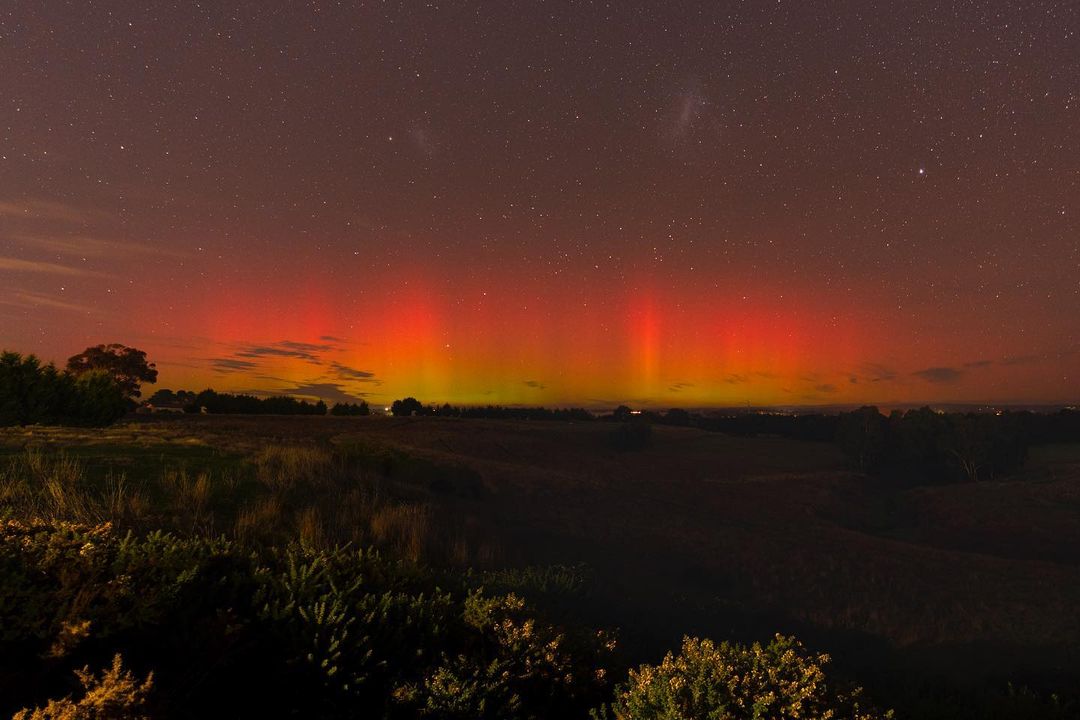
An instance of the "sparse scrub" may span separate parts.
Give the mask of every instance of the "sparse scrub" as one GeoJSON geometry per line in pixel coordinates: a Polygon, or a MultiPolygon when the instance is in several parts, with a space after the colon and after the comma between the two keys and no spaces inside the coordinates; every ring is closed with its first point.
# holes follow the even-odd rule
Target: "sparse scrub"
{"type": "Polygon", "coordinates": [[[332,455],[327,449],[316,447],[270,445],[263,448],[256,456],[254,461],[257,479],[274,492],[287,492],[299,486],[318,487],[331,484],[335,478],[332,455]]]}
{"type": "Polygon", "coordinates": [[[390,548],[395,554],[416,561],[422,560],[425,556],[425,549],[430,521],[430,509],[411,505],[386,505],[375,510],[370,519],[371,532],[373,541],[377,546],[390,548]]]}
{"type": "MultiPolygon", "coordinates": [[[[810,653],[796,640],[778,635],[767,646],[755,642],[751,647],[686,637],[678,654],[668,653],[659,666],[644,665],[631,671],[627,682],[619,686],[611,712],[615,720],[665,720],[677,718],[715,718],[719,720],[801,720],[809,718],[844,720],[876,720],[893,717],[891,712],[882,714],[860,701],[861,690],[841,691],[826,675],[828,655],[810,653]]],[[[607,717],[607,711],[602,711],[599,717],[607,717]]]]}
{"type": "MultiPolygon", "coordinates": [[[[338,697],[302,649],[344,671],[333,659],[340,613],[313,600],[295,622],[313,624],[291,642],[289,670],[269,666],[267,619],[260,616],[250,628],[237,619],[257,586],[249,579],[229,579],[238,562],[277,556],[292,542],[301,553],[331,557],[338,546],[373,547],[393,558],[396,579],[421,575],[457,599],[461,588],[485,587],[487,596],[525,596],[568,631],[560,648],[576,660],[588,656],[596,640],[576,623],[621,624],[634,660],[658,656],[668,638],[687,629],[748,639],[779,628],[815,628],[814,642],[830,649],[851,672],[866,642],[894,641],[901,649],[881,650],[860,680],[906,717],[945,718],[969,717],[1052,718],[1075,716],[1076,703],[1058,676],[1022,676],[1038,690],[1005,696],[1006,681],[1018,679],[1004,652],[994,681],[939,695],[933,680],[914,678],[896,692],[883,678],[919,648],[931,660],[943,644],[1001,637],[1007,648],[1047,647],[1040,667],[1060,667],[1074,632],[1068,609],[1074,606],[1075,469],[1080,450],[1066,448],[1032,456],[1047,481],[978,483],[911,490],[846,471],[835,446],[777,438],[740,438],[652,420],[651,451],[612,453],[611,436],[624,422],[598,421],[574,428],[553,423],[477,421],[431,418],[406,421],[220,417],[146,418],[101,430],[29,427],[0,432],[0,518],[31,522],[112,522],[117,537],[162,529],[205,548],[226,536],[230,551],[206,559],[207,579],[138,594],[160,582],[118,566],[113,590],[103,595],[91,588],[115,569],[81,565],[101,543],[90,538],[77,545],[87,556],[59,552],[71,587],[31,595],[16,589],[0,610],[0,656],[0,686],[15,677],[21,696],[0,707],[0,716],[69,694],[71,673],[78,666],[105,667],[118,650],[137,675],[183,680],[234,697],[225,669],[250,660],[273,683],[313,689],[307,697],[338,697]],[[156,635],[152,648],[137,629],[160,623],[162,605],[188,634],[156,635]],[[58,592],[70,602],[51,622],[40,622],[41,600],[58,592]],[[32,655],[22,655],[27,640],[3,641],[4,632],[38,623],[32,655]],[[212,594],[222,624],[193,622],[212,594]],[[1045,535],[1049,556],[1009,528],[1045,535]],[[588,559],[593,569],[544,565],[588,559]],[[1001,533],[994,548],[975,544],[990,532],[1001,533]],[[110,612],[129,616],[130,624],[102,621],[110,612]],[[195,642],[219,655],[200,655],[189,648],[195,642]]],[[[493,675],[445,636],[460,634],[452,622],[420,648],[433,663],[395,686],[392,717],[487,715],[562,717],[506,693],[501,670],[493,675]]],[[[173,568],[163,556],[151,563],[159,573],[203,573],[192,565],[173,568]]],[[[303,714],[325,716],[328,705],[314,703],[303,714]]],[[[363,565],[363,572],[385,573],[385,566],[363,565]]],[[[0,586],[13,576],[0,564],[0,586]]],[[[187,697],[189,686],[163,689],[187,697]]],[[[368,632],[354,621],[346,633],[368,632]]]]}
{"type": "Polygon", "coordinates": [[[145,708],[153,683],[153,673],[149,674],[145,680],[140,681],[128,670],[123,669],[121,654],[115,654],[111,667],[101,672],[100,678],[87,667],[74,671],[85,694],[75,701],[70,696],[59,700],[51,700],[43,707],[32,710],[25,709],[13,715],[13,720],[144,720],[148,717],[145,713],[145,708]]]}
{"type": "Polygon", "coordinates": [[[151,717],[166,709],[170,716],[340,716],[497,718],[580,717],[602,697],[609,643],[570,644],[565,632],[539,619],[519,596],[489,594],[464,582],[465,576],[432,575],[415,564],[391,560],[375,552],[294,546],[251,552],[226,541],[152,534],[142,538],[120,535],[109,526],[8,522],[0,527],[0,643],[5,671],[0,677],[0,712],[41,704],[61,677],[87,664],[98,666],[121,651],[125,657],[153,659],[154,685],[115,662],[99,682],[86,674],[86,700],[53,701],[32,718],[137,717],[97,713],[105,697],[128,703],[115,706],[151,717]],[[60,642],[66,650],[47,664],[39,659],[60,642]]]}

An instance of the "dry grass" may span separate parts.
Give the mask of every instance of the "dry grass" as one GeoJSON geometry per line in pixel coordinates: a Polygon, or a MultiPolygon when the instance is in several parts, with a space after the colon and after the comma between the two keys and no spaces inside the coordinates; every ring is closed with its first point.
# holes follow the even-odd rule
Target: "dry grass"
{"type": "Polygon", "coordinates": [[[377,509],[369,519],[372,537],[376,545],[390,548],[396,554],[414,560],[421,560],[425,554],[425,543],[428,536],[431,522],[431,513],[429,508],[416,506],[400,505],[398,506],[384,506],[377,509]]]}
{"type": "Polygon", "coordinates": [[[329,450],[317,446],[275,445],[267,445],[255,456],[254,463],[258,480],[273,492],[286,492],[301,486],[312,488],[325,487],[333,483],[337,475],[333,456],[329,450]]]}
{"type": "Polygon", "coordinates": [[[281,522],[283,507],[280,498],[276,496],[269,496],[260,498],[241,507],[236,518],[233,529],[233,534],[238,541],[249,543],[264,540],[271,537],[276,533],[281,522]]]}

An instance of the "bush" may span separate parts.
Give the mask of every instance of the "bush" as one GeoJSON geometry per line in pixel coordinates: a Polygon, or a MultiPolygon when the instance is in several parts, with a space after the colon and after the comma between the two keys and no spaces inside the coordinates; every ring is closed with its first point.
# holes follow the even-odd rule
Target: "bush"
{"type": "MultiPolygon", "coordinates": [[[[290,546],[253,553],[229,542],[154,533],[142,538],[118,535],[107,525],[7,521],[0,525],[0,715],[61,695],[74,669],[103,664],[120,652],[137,668],[155,668],[154,683],[146,714],[155,717],[155,701],[172,716],[470,718],[580,717],[603,696],[601,658],[609,649],[594,635],[592,645],[569,641],[564,631],[538,619],[519,596],[487,593],[454,576],[437,576],[413,564],[387,560],[375,552],[290,546]]],[[[139,702],[150,688],[116,666],[98,685],[120,689],[139,702]]],[[[51,702],[33,718],[129,717],[125,715],[78,714],[81,699],[51,702]]],[[[98,697],[96,688],[87,687],[87,699],[98,697]]]]}
{"type": "MultiPolygon", "coordinates": [[[[810,654],[795,639],[778,636],[766,646],[754,643],[751,647],[686,637],[679,655],[668,653],[659,666],[644,665],[630,672],[628,681],[617,688],[612,713],[617,720],[675,720],[685,718],[716,720],[815,720],[827,718],[838,720],[870,720],[893,717],[891,712],[883,714],[859,704],[860,689],[847,693],[836,690],[825,676],[828,655],[810,654]]],[[[605,708],[599,715],[605,718],[608,714],[605,708]]]]}
{"type": "Polygon", "coordinates": [[[13,720],[145,720],[146,716],[143,711],[149,693],[152,687],[152,673],[140,684],[129,671],[123,669],[121,656],[116,654],[109,670],[103,671],[99,679],[87,667],[74,671],[84,690],[85,696],[76,701],[68,697],[58,700],[50,700],[46,706],[32,711],[25,709],[15,715],[13,720]]]}

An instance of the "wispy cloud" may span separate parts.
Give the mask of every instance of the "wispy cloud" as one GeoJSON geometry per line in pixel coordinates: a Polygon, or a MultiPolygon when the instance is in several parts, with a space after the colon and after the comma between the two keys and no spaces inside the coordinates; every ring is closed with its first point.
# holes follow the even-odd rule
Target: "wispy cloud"
{"type": "Polygon", "coordinates": [[[0,200],[0,218],[9,219],[28,219],[58,221],[68,223],[80,223],[107,218],[108,214],[99,210],[43,199],[25,199],[21,200],[0,200]]]}
{"type": "Polygon", "coordinates": [[[523,384],[533,389],[542,390],[546,389],[546,385],[539,381],[535,380],[527,380],[523,382],[523,384]]]}
{"type": "Polygon", "coordinates": [[[375,373],[350,367],[335,361],[330,363],[330,370],[340,378],[363,382],[375,382],[375,373]]]}
{"type": "Polygon", "coordinates": [[[14,242],[24,247],[33,248],[52,253],[65,253],[96,257],[115,257],[135,255],[181,258],[191,257],[191,253],[175,247],[156,244],[65,233],[48,234],[44,233],[15,233],[8,236],[14,242]]]}
{"type": "Polygon", "coordinates": [[[7,298],[0,298],[0,304],[33,309],[41,307],[47,307],[55,309],[86,314],[91,314],[95,311],[86,305],[49,295],[24,291],[16,291],[7,298]]]}
{"type": "Polygon", "coordinates": [[[683,382],[676,382],[669,386],[668,391],[675,393],[681,392],[682,390],[694,387],[693,383],[683,382]]]}
{"type": "Polygon", "coordinates": [[[965,368],[972,369],[988,367],[994,364],[992,360],[979,360],[977,361],[967,362],[962,366],[965,368]]]}
{"type": "Polygon", "coordinates": [[[859,367],[859,374],[870,382],[887,382],[897,379],[897,373],[889,367],[875,363],[865,363],[859,367]]]}
{"type": "Polygon", "coordinates": [[[211,365],[217,372],[222,373],[244,372],[252,370],[257,367],[257,363],[233,358],[219,358],[211,361],[211,365]]]}
{"type": "Polygon", "coordinates": [[[928,382],[941,384],[954,383],[960,380],[964,376],[964,371],[951,367],[933,367],[917,371],[911,374],[928,382]]]}
{"type": "Polygon", "coordinates": [[[104,273],[84,268],[68,266],[55,263],[7,257],[0,257],[0,271],[6,270],[11,272],[48,274],[78,277],[96,277],[101,278],[110,276],[104,273]]]}
{"type": "Polygon", "coordinates": [[[264,389],[257,389],[245,391],[246,393],[262,397],[277,395],[286,395],[309,399],[319,399],[329,403],[346,402],[355,403],[370,393],[348,392],[342,384],[311,381],[312,382],[294,383],[270,390],[264,389]]]}
{"type": "Polygon", "coordinates": [[[336,349],[333,345],[327,344],[318,344],[290,341],[286,340],[278,343],[280,346],[303,352],[309,352],[313,353],[330,351],[336,349]]]}
{"type": "Polygon", "coordinates": [[[1043,359],[1041,356],[1035,355],[1026,355],[1022,356],[1014,356],[1003,359],[1000,364],[1006,366],[1022,365],[1036,363],[1043,359]]]}
{"type": "Polygon", "coordinates": [[[335,349],[333,345],[323,344],[317,344],[289,341],[282,341],[269,345],[250,345],[244,346],[234,354],[235,357],[246,358],[276,357],[295,358],[306,360],[312,362],[319,362],[321,354],[335,349]]]}

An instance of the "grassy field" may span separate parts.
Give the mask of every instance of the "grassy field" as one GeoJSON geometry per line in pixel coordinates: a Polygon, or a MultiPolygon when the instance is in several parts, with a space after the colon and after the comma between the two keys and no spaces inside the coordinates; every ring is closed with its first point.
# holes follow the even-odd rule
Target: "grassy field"
{"type": "MultiPolygon", "coordinates": [[[[938,683],[949,690],[1010,680],[1058,686],[1080,676],[1080,446],[1037,447],[1022,476],[994,482],[902,489],[848,471],[835,446],[773,438],[738,438],[686,428],[655,426],[648,448],[618,451],[607,423],[551,423],[421,418],[320,418],[188,416],[142,419],[101,430],[50,428],[5,429],[0,436],[0,501],[9,512],[92,522],[107,520],[138,531],[160,528],[212,536],[223,534],[256,544],[294,536],[315,547],[349,542],[442,567],[492,569],[562,566],[573,567],[572,598],[550,592],[550,608],[596,626],[618,627],[629,659],[654,660],[687,633],[723,639],[757,639],[775,632],[794,632],[810,646],[833,652],[839,666],[881,695],[923,697],[908,685],[938,683]]],[[[537,571],[537,593],[545,595],[544,573],[537,571]]]]}

